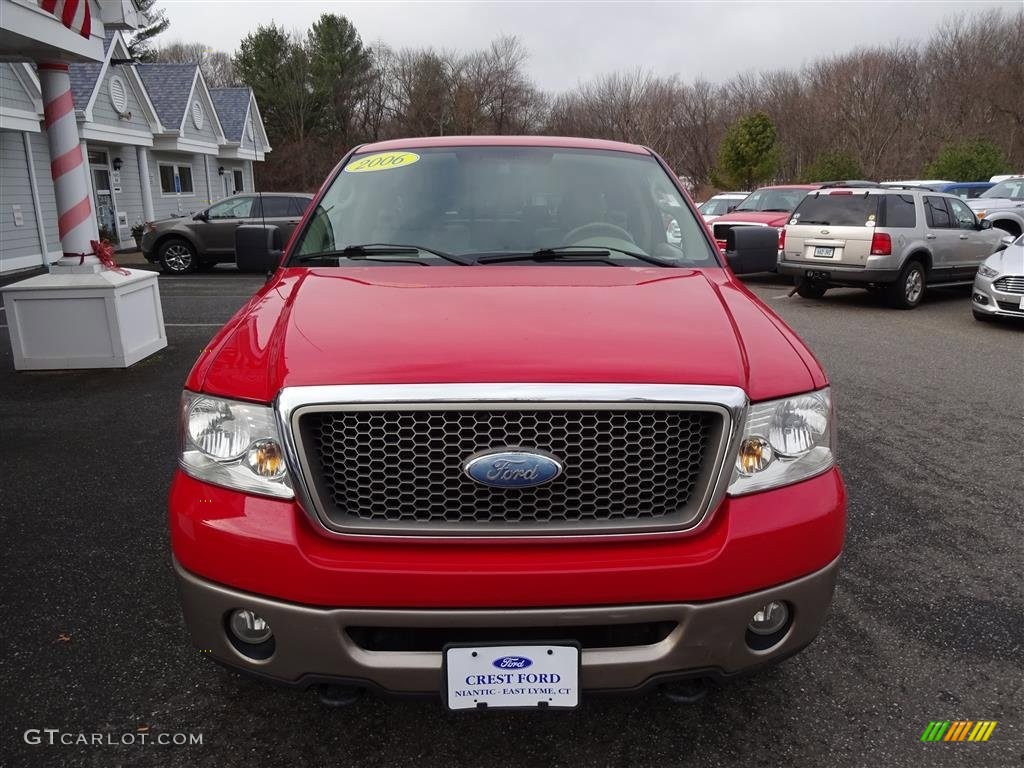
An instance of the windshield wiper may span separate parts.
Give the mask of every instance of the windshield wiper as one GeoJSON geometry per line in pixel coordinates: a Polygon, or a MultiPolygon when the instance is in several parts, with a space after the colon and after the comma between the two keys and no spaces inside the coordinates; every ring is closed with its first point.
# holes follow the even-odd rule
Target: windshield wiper
{"type": "Polygon", "coordinates": [[[298,264],[310,261],[327,258],[344,258],[356,260],[361,259],[373,260],[376,256],[395,255],[415,255],[421,252],[428,253],[457,264],[465,266],[471,265],[475,262],[467,261],[442,251],[421,246],[380,243],[372,243],[359,245],[351,245],[339,250],[327,251],[301,256],[297,259],[298,264]]]}
{"type": "MultiPolygon", "coordinates": [[[[531,261],[580,260],[585,261],[602,260],[613,253],[619,253],[650,264],[662,267],[678,267],[676,263],[638,252],[606,246],[560,246],[545,248],[530,252],[487,254],[477,257],[476,264],[489,264],[522,261],[531,261]],[[572,256],[580,256],[585,258],[573,260],[572,256]]],[[[610,261],[605,262],[618,266],[620,262],[610,261]]]]}

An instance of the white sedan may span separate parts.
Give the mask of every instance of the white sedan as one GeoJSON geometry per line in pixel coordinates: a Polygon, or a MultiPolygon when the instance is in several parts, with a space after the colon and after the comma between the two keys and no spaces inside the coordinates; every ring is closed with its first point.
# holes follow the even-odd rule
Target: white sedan
{"type": "Polygon", "coordinates": [[[976,274],[972,295],[972,309],[974,317],[979,320],[986,321],[998,317],[1014,317],[1024,319],[1024,234],[1013,241],[1009,234],[1004,239],[1005,247],[989,256],[983,263],[976,274]]]}

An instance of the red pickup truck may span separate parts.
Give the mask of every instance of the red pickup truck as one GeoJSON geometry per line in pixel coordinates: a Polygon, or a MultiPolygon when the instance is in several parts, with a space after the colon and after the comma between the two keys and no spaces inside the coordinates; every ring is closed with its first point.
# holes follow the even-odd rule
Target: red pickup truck
{"type": "Polygon", "coordinates": [[[327,703],[344,703],[362,689],[439,696],[449,708],[574,707],[588,690],[627,691],[665,684],[688,695],[710,680],[724,680],[784,659],[806,646],[818,634],[831,600],[845,529],[845,491],[835,460],[835,418],[827,378],[802,341],[733,276],[767,269],[777,260],[775,230],[737,228],[722,253],[666,163],[648,148],[606,141],[541,137],[447,137],[384,142],[353,149],[331,174],[285,248],[274,226],[242,226],[236,235],[239,266],[269,271],[268,282],[213,338],[188,376],[181,405],[181,450],[168,501],[173,555],[186,621],[196,646],[224,664],[291,687],[316,686],[327,703]],[[680,225],[670,243],[663,221],[668,214],[680,225]]]}

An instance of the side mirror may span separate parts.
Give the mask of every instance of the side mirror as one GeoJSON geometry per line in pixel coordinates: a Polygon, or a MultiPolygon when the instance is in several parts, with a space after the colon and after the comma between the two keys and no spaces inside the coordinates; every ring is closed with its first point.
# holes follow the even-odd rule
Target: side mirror
{"type": "Polygon", "coordinates": [[[737,205],[730,205],[728,206],[727,207],[727,213],[731,213],[735,211],[737,207],[737,205]]]}
{"type": "Polygon", "coordinates": [[[1001,237],[999,244],[997,247],[997,251],[1003,250],[1011,245],[1015,242],[1015,238],[1012,234],[1008,234],[1001,237]]]}
{"type": "Polygon", "coordinates": [[[193,220],[206,222],[209,221],[209,217],[206,211],[200,211],[193,216],[193,220]]]}
{"type": "Polygon", "coordinates": [[[235,261],[239,271],[251,273],[271,273],[277,269],[282,258],[283,240],[281,229],[275,225],[241,225],[235,229],[235,261]]]}
{"type": "Polygon", "coordinates": [[[778,258],[779,234],[775,228],[758,226],[735,226],[728,231],[726,239],[726,260],[733,272],[738,275],[772,271],[777,268],[778,258]]]}
{"type": "Polygon", "coordinates": [[[990,229],[994,226],[991,221],[986,219],[982,219],[979,223],[979,230],[985,230],[990,229]]]}

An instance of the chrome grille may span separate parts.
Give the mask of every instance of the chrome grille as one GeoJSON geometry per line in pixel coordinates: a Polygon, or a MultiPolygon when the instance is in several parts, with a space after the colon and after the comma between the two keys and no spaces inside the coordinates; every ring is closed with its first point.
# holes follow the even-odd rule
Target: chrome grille
{"type": "Polygon", "coordinates": [[[1005,276],[993,282],[994,287],[1001,292],[1017,294],[1024,294],[1024,276],[1005,276]]]}
{"type": "Polygon", "coordinates": [[[727,426],[721,409],[696,409],[683,406],[650,407],[604,406],[544,408],[458,405],[446,407],[328,407],[299,412],[297,423],[304,466],[323,517],[338,530],[383,533],[551,533],[684,527],[696,519],[717,475],[715,464],[727,426]],[[541,449],[565,464],[565,473],[545,486],[509,489],[480,486],[463,474],[463,461],[476,452],[503,447],[541,449]]]}

